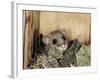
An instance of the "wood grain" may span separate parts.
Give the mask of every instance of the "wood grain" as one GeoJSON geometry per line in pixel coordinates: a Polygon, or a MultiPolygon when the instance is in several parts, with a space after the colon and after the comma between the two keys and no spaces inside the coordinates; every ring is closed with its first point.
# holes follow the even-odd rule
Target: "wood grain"
{"type": "Polygon", "coordinates": [[[39,32],[38,29],[39,31],[39,25],[40,21],[39,23],[40,19],[39,17],[40,13],[37,11],[33,12],[35,11],[25,11],[25,24],[24,29],[25,27],[24,32],[24,41],[23,45],[24,43],[23,50],[24,53],[22,54],[24,54],[23,59],[24,63],[23,61],[23,68],[26,69],[28,68],[31,62],[31,55],[32,55],[34,50],[35,50],[34,48],[35,44],[33,43],[37,41],[37,36],[39,32]]]}

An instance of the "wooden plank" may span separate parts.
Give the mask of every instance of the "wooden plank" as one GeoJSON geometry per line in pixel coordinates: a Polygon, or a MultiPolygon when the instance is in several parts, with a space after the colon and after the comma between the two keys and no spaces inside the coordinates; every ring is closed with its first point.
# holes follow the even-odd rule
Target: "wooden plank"
{"type": "Polygon", "coordinates": [[[23,50],[24,53],[22,54],[24,54],[23,59],[23,68],[26,69],[30,66],[31,62],[31,55],[33,54],[33,50],[35,50],[32,48],[35,48],[33,44],[35,43],[33,43],[35,39],[35,42],[37,38],[34,37],[34,33],[37,37],[36,33],[37,35],[36,31],[36,29],[38,33],[39,31],[38,32],[39,28],[39,22],[40,20],[39,15],[40,15],[38,11],[25,11],[25,23],[23,24],[25,24],[24,28],[25,26],[24,33],[24,37],[23,50]]]}

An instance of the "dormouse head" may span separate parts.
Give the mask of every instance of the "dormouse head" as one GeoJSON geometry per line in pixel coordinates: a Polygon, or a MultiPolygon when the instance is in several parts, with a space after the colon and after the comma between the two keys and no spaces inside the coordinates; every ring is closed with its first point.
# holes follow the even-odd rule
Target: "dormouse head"
{"type": "Polygon", "coordinates": [[[45,45],[50,45],[50,46],[55,48],[61,51],[63,51],[67,49],[68,45],[68,41],[62,33],[58,31],[54,31],[52,32],[48,35],[43,37],[43,39],[42,40],[45,45]]]}

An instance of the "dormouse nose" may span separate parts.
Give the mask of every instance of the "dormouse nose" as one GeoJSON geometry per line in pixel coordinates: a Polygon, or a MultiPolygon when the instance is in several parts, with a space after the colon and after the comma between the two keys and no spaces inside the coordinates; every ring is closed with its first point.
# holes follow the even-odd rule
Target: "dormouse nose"
{"type": "Polygon", "coordinates": [[[56,44],[57,42],[56,38],[55,40],[54,38],[52,41],[52,44],[56,44]]]}

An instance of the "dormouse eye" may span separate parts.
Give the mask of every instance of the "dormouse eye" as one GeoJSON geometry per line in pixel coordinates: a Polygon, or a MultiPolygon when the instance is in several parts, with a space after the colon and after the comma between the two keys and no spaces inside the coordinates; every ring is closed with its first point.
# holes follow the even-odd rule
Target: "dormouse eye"
{"type": "Polygon", "coordinates": [[[55,40],[54,38],[52,41],[52,44],[56,44],[57,42],[56,38],[55,40]]]}

